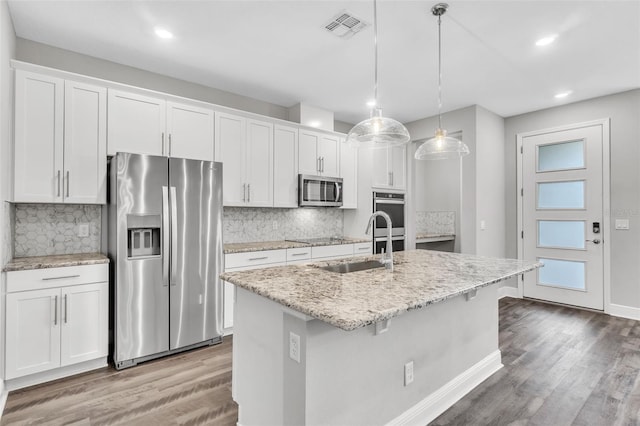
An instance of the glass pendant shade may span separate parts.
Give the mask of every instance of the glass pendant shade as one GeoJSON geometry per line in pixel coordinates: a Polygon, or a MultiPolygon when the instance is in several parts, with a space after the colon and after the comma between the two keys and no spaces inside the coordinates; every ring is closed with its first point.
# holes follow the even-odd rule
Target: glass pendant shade
{"type": "Polygon", "coordinates": [[[394,146],[406,144],[410,141],[410,136],[406,127],[399,122],[391,118],[383,117],[381,109],[376,108],[372,110],[370,118],[362,121],[353,127],[348,134],[346,142],[351,146],[359,148],[361,147],[370,148],[385,148],[389,146],[394,146]]]}
{"type": "Polygon", "coordinates": [[[441,129],[437,129],[434,137],[424,142],[416,151],[414,157],[419,160],[430,160],[453,159],[462,157],[470,153],[469,149],[465,143],[455,138],[447,136],[446,130],[441,129]]]}

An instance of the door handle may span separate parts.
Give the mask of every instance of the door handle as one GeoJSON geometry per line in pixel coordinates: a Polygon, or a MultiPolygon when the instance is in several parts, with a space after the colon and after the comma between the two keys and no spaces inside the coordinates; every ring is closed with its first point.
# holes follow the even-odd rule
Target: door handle
{"type": "Polygon", "coordinates": [[[162,274],[162,282],[165,287],[169,285],[169,273],[170,251],[169,249],[170,245],[170,232],[169,211],[168,186],[162,186],[162,215],[163,219],[162,242],[163,247],[162,250],[163,255],[162,274]]]}
{"type": "Polygon", "coordinates": [[[168,145],[168,156],[171,157],[172,145],[172,136],[170,133],[168,136],[169,147],[168,145]]]}
{"type": "Polygon", "coordinates": [[[247,184],[247,202],[250,202],[250,184],[247,184]]]}
{"type": "Polygon", "coordinates": [[[67,185],[66,192],[66,197],[69,197],[70,178],[70,173],[67,169],[66,176],[66,187],[67,185]]]}
{"type": "Polygon", "coordinates": [[[57,325],[58,309],[58,295],[54,296],[54,326],[57,325]]]}
{"type": "Polygon", "coordinates": [[[60,175],[61,173],[59,169],[57,172],[57,197],[60,197],[61,193],[60,195],[60,175]]]}
{"type": "Polygon", "coordinates": [[[171,186],[170,191],[171,215],[171,264],[170,281],[170,285],[174,286],[176,285],[177,259],[178,230],[177,221],[177,202],[176,187],[171,186]]]}
{"type": "Polygon", "coordinates": [[[320,161],[321,157],[317,157],[317,162],[316,160],[317,164],[317,172],[320,173],[321,171],[320,161]]]}
{"type": "Polygon", "coordinates": [[[593,242],[595,244],[600,244],[601,242],[601,240],[599,239],[594,239],[592,240],[584,240],[587,242],[593,242]]]}
{"type": "Polygon", "coordinates": [[[66,324],[68,321],[68,296],[66,293],[64,296],[64,303],[65,307],[64,312],[64,323],[66,324]]]}
{"type": "Polygon", "coordinates": [[[243,184],[243,202],[246,202],[246,184],[247,183],[243,184]]]}

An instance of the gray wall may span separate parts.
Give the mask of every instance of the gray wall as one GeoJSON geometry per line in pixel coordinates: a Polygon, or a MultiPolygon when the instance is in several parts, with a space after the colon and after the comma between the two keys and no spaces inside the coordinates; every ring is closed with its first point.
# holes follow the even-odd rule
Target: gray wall
{"type": "Polygon", "coordinates": [[[603,235],[605,243],[610,244],[611,256],[611,303],[640,308],[640,235],[640,89],[607,96],[507,118],[505,122],[505,156],[506,239],[506,256],[515,257],[517,253],[518,233],[517,224],[516,151],[516,135],[520,133],[606,118],[610,118],[610,135],[611,201],[610,210],[612,223],[618,218],[628,218],[630,222],[630,230],[611,230],[611,236],[603,235]]]}

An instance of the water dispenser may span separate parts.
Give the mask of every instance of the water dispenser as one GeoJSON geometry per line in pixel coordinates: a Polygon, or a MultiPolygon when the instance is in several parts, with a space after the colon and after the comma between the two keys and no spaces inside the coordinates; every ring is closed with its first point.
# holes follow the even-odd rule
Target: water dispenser
{"type": "Polygon", "coordinates": [[[133,258],[155,256],[161,255],[161,219],[160,215],[127,215],[127,235],[128,239],[127,244],[129,258],[133,258]]]}

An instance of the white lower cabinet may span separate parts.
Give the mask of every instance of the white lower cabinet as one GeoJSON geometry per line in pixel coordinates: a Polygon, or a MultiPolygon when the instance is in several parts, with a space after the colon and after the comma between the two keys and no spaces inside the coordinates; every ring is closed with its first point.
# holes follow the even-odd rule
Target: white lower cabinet
{"type": "Polygon", "coordinates": [[[5,356],[5,381],[108,356],[108,270],[106,264],[63,268],[44,269],[41,278],[36,270],[7,272],[7,285],[5,333],[6,337],[5,356]],[[100,282],[81,283],[83,278],[100,282]],[[43,287],[35,290],[36,286],[43,287]]]}

